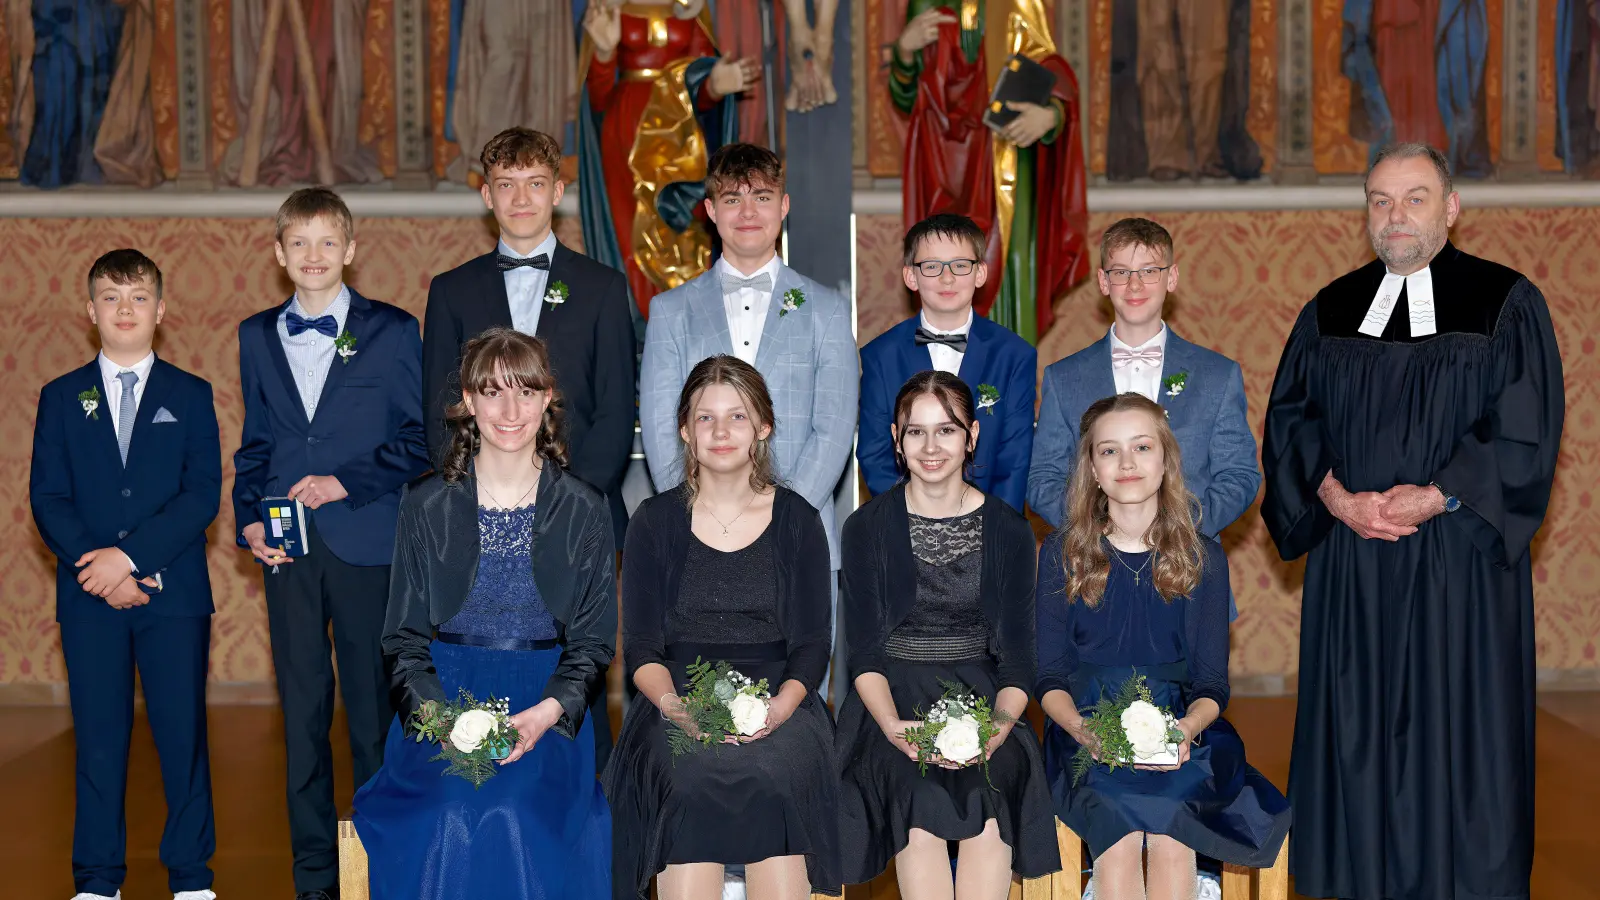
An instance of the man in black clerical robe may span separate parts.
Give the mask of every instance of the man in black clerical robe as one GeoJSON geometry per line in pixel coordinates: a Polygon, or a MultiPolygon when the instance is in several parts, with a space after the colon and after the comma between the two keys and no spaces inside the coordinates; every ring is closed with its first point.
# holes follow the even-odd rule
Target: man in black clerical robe
{"type": "Polygon", "coordinates": [[[1289,860],[1298,892],[1309,897],[1437,899],[1528,898],[1533,846],[1535,657],[1530,544],[1545,515],[1558,453],[1564,406],[1561,361],[1546,303],[1538,289],[1515,270],[1460,252],[1447,239],[1460,207],[1443,157],[1423,144],[1386,147],[1367,175],[1369,233],[1378,259],[1324,287],[1298,316],[1277,372],[1265,421],[1263,518],[1284,560],[1308,554],[1304,583],[1298,709],[1288,792],[1295,815],[1289,860]]]}

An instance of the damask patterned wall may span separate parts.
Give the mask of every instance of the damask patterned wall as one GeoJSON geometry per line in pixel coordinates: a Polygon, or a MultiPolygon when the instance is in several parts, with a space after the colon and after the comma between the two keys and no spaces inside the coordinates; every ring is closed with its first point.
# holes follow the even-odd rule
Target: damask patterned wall
{"type": "MultiPolygon", "coordinates": [[[[0,685],[44,697],[65,680],[53,617],[53,561],[35,532],[26,497],[37,392],[45,381],[86,362],[94,352],[93,333],[84,316],[81,277],[98,253],[132,244],[149,252],[166,271],[169,304],[159,349],[164,357],[213,381],[226,455],[237,446],[242,416],[237,383],[236,323],[287,295],[288,288],[271,254],[269,222],[231,219],[41,220],[0,219],[0,409],[0,685]]],[[[1600,230],[1600,210],[1468,210],[1455,236],[1463,248],[1521,268],[1546,290],[1564,353],[1568,406],[1566,434],[1551,513],[1535,549],[1539,667],[1600,673],[1600,519],[1594,507],[1595,478],[1579,467],[1600,460],[1600,367],[1594,349],[1600,326],[1600,257],[1592,251],[1592,235],[1600,230]]],[[[1160,215],[1176,236],[1183,281],[1170,319],[1176,331],[1241,361],[1257,434],[1274,368],[1294,315],[1316,287],[1365,259],[1367,251],[1355,213],[1292,212],[1160,215]]],[[[1300,565],[1279,563],[1254,512],[1224,534],[1242,615],[1234,628],[1232,669],[1239,676],[1290,676],[1296,669],[1300,565]]],[[[359,223],[357,259],[349,280],[365,293],[421,314],[430,277],[490,247],[489,226],[482,220],[369,219],[359,223]]],[[[271,670],[259,576],[245,554],[234,549],[232,514],[224,504],[211,531],[211,573],[217,600],[212,679],[224,683],[270,682],[271,670]]],[[[869,216],[858,219],[858,332],[863,344],[911,310],[898,275],[899,216],[869,216]]],[[[1097,293],[1086,284],[1059,305],[1057,326],[1042,340],[1041,361],[1053,361],[1096,340],[1110,321],[1097,293]]],[[[557,227],[564,240],[577,245],[576,220],[562,218],[557,227]]],[[[1102,229],[1115,216],[1096,213],[1091,228],[1102,229]]],[[[225,459],[225,491],[231,489],[231,468],[225,459]]]]}

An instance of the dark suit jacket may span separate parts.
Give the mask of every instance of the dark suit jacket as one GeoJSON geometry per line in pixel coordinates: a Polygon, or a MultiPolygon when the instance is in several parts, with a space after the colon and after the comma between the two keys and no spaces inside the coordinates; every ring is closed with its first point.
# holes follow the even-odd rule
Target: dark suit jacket
{"type": "MultiPolygon", "coordinates": [[[[851,679],[868,672],[884,672],[888,661],[883,648],[890,633],[908,617],[916,598],[917,568],[911,541],[904,485],[873,498],[847,519],[843,532],[844,564],[841,573],[841,606],[847,617],[846,633],[850,642],[849,669],[851,679]]],[[[983,504],[983,558],[980,576],[980,600],[991,629],[990,651],[998,663],[998,688],[1015,687],[1031,694],[1034,688],[1036,663],[1034,608],[1036,543],[1028,519],[991,493],[983,504]]]]}
{"type": "MultiPolygon", "coordinates": [[[[621,273],[557,243],[546,284],[564,281],[570,292],[566,303],[542,306],[536,334],[547,346],[566,417],[569,471],[608,495],[616,522],[615,539],[620,541],[626,519],[619,492],[633,446],[637,411],[635,389],[636,346],[626,281],[621,273]]],[[[423,377],[429,457],[437,464],[445,441],[444,410],[459,399],[460,345],[492,326],[513,326],[503,273],[495,265],[496,252],[490,252],[433,278],[425,314],[423,377]]]]}
{"type": "MultiPolygon", "coordinates": [[[[540,596],[557,623],[562,652],[542,698],[556,698],[564,713],[553,729],[568,738],[578,735],[588,706],[604,691],[606,673],[613,656],[618,621],[615,598],[615,555],[609,510],[603,497],[591,487],[550,463],[545,468],[536,493],[532,546],[533,575],[540,596]]],[[[473,586],[480,554],[476,481],[471,475],[452,485],[436,473],[408,488],[402,500],[383,646],[385,662],[391,674],[391,699],[408,729],[412,714],[425,700],[447,701],[431,657],[430,646],[437,626],[458,614],[473,586]]]]}
{"type": "Polygon", "coordinates": [[[420,389],[421,345],[416,317],[393,305],[367,299],[353,289],[345,329],[356,339],[355,356],[333,358],[314,418],[307,419],[276,324],[286,302],[245,319],[239,327],[241,385],[245,412],[240,449],[235,453],[234,507],[240,547],[246,547],[242,528],[260,520],[259,500],[283,495],[305,475],[333,475],[348,491],[347,499],[308,511],[321,538],[340,560],[358,566],[388,565],[392,558],[401,487],[427,470],[420,389]]]}
{"type": "Polygon", "coordinates": [[[205,616],[214,612],[205,552],[206,530],[217,514],[221,498],[221,464],[219,431],[210,383],[159,359],[153,365],[137,411],[126,467],[120,457],[107,392],[96,360],[51,382],[41,391],[34,435],[30,488],[32,512],[40,534],[57,559],[57,621],[92,614],[106,602],[82,590],[73,563],[86,551],[116,546],[125,552],[144,576],[160,572],[164,589],[153,595],[147,609],[158,615],[205,616]],[[101,398],[94,417],[85,412],[77,395],[94,387],[101,398]],[[153,422],[162,408],[176,421],[153,422]]]}
{"type": "MultiPolygon", "coordinates": [[[[832,643],[831,615],[832,581],[828,543],[819,513],[798,493],[778,486],[772,512],[777,588],[777,620],[787,643],[787,663],[782,680],[798,680],[810,691],[816,691],[827,671],[832,643]]],[[[640,504],[628,529],[627,544],[623,555],[624,657],[629,680],[640,666],[650,663],[666,664],[666,612],[676,601],[692,534],[690,507],[683,484],[640,504]]]]}
{"type": "MultiPolygon", "coordinates": [[[[981,490],[999,497],[1020,513],[1026,501],[1028,468],[1033,446],[1037,350],[1012,331],[981,316],[974,316],[959,374],[972,390],[976,403],[980,384],[988,384],[998,389],[1000,401],[979,411],[980,433],[971,481],[981,490]]],[[[857,458],[869,490],[876,496],[900,481],[890,430],[896,396],[905,382],[916,373],[933,369],[929,347],[914,344],[920,315],[897,324],[861,349],[860,429],[857,444],[857,458]]]]}

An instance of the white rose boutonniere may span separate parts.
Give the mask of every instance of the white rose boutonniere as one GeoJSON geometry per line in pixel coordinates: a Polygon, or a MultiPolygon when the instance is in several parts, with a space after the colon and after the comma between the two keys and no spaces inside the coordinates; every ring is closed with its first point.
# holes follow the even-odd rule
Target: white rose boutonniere
{"type": "Polygon", "coordinates": [[[78,394],[77,398],[87,417],[98,421],[97,409],[100,403],[101,396],[96,385],[78,394]]]}
{"type": "Polygon", "coordinates": [[[791,312],[797,311],[806,301],[804,293],[798,288],[793,288],[786,291],[782,296],[782,300],[778,316],[782,318],[791,312]]]}
{"type": "Polygon", "coordinates": [[[978,392],[977,409],[986,410],[988,415],[993,415],[993,408],[1002,400],[998,389],[991,384],[983,383],[978,386],[978,392]]]}
{"type": "Polygon", "coordinates": [[[563,281],[557,280],[550,285],[544,298],[546,303],[556,306],[566,302],[570,294],[569,288],[563,281]]]}
{"type": "Polygon", "coordinates": [[[348,364],[349,360],[358,352],[355,348],[357,342],[355,337],[346,329],[335,340],[336,351],[343,364],[348,364]]]}

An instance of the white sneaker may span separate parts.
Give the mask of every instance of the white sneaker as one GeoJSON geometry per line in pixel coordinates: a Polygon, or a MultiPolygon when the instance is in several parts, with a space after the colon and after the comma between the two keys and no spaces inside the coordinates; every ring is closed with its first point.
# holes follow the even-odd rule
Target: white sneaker
{"type": "Polygon", "coordinates": [[[104,895],[85,893],[80,893],[74,896],[73,900],[121,900],[120,889],[114,896],[110,897],[104,895]]]}
{"type": "Polygon", "coordinates": [[[182,891],[174,894],[174,900],[216,900],[216,894],[208,889],[207,890],[191,891],[182,891]]]}

